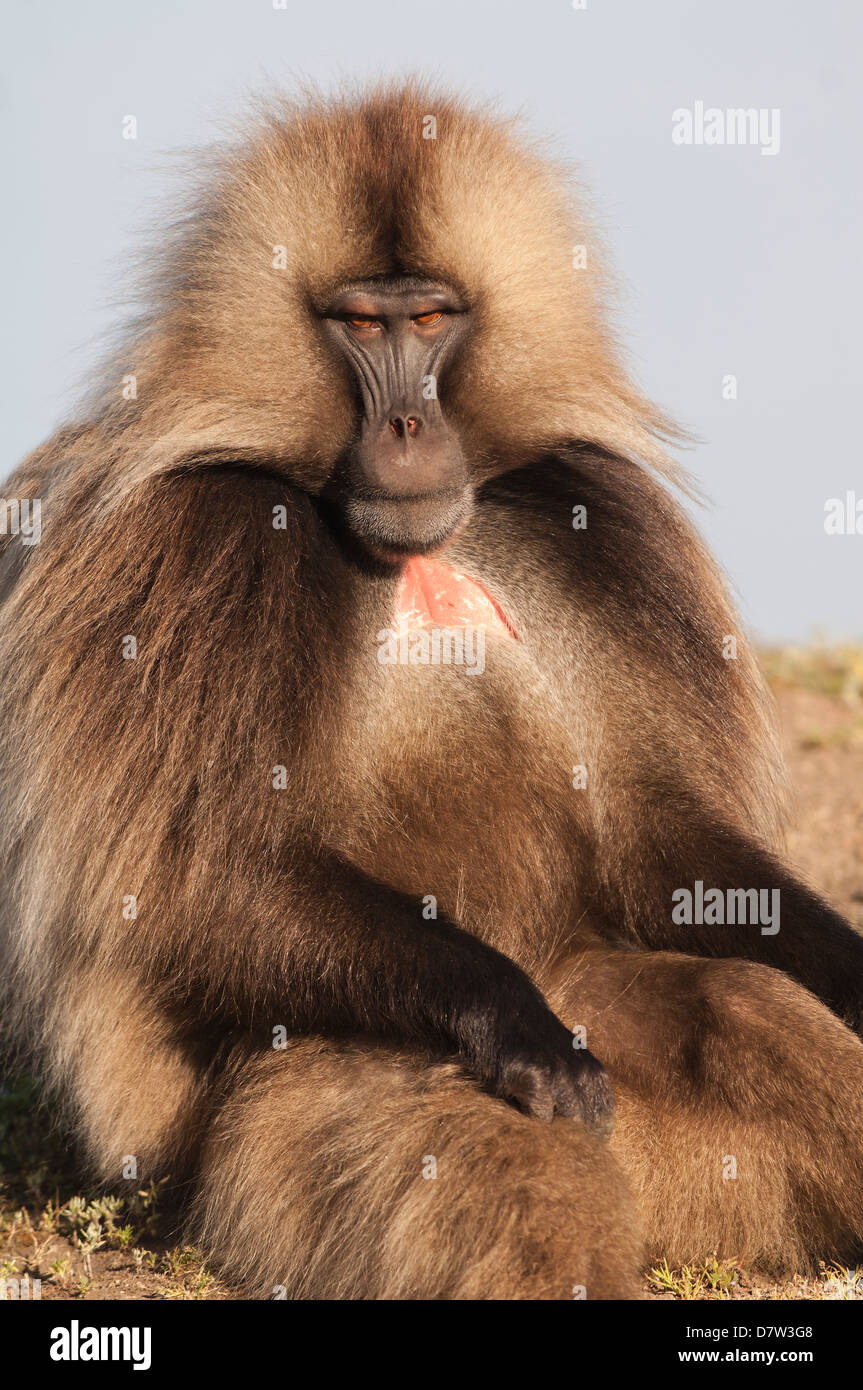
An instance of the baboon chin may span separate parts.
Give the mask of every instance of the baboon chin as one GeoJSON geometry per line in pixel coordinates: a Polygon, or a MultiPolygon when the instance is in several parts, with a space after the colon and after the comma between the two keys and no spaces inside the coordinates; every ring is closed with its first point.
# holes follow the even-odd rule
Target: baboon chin
{"type": "Polygon", "coordinates": [[[769,701],[717,570],[666,484],[675,429],[629,382],[601,313],[595,242],[560,174],[491,114],[411,83],[335,100],[279,105],[222,162],[220,176],[169,246],[146,312],[81,415],[19,466],[4,495],[41,501],[45,526],[38,546],[4,534],[0,574],[0,708],[3,1015],[12,1041],[64,1098],[84,1156],[112,1184],[134,1154],[139,1178],[170,1176],[188,1197],[188,1230],[229,1276],[254,1294],[314,1298],[505,1298],[636,1297],[645,1259],[690,1260],[710,1252],[786,1267],[855,1256],[863,1227],[863,940],[782,862],[784,778],[769,701]],[[740,910],[681,922],[674,904],[700,884],[740,910]],[[747,909],[778,892],[768,932],[747,909]],[[588,246],[587,269],[572,270],[572,246],[588,246]],[[729,1152],[745,1180],[721,1181],[729,1152]]]}

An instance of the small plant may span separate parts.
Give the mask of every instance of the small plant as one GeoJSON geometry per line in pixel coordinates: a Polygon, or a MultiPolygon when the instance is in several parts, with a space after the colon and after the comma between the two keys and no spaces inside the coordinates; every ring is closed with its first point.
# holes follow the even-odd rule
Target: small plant
{"type": "Polygon", "coordinates": [[[847,1268],[838,1264],[828,1266],[824,1266],[824,1295],[826,1299],[845,1300],[854,1300],[863,1299],[863,1268],[847,1268]]]}
{"type": "Polygon", "coordinates": [[[201,1252],[193,1247],[175,1247],[163,1257],[162,1268],[169,1281],[164,1292],[164,1297],[171,1299],[194,1300],[208,1298],[219,1286],[219,1281],[206,1269],[201,1252]]]}
{"type": "Polygon", "coordinates": [[[69,1259],[64,1258],[52,1261],[49,1267],[59,1286],[65,1290],[68,1286],[69,1277],[71,1269],[71,1263],[69,1259]]]}
{"type": "Polygon", "coordinates": [[[648,1284],[658,1292],[668,1292],[678,1299],[687,1301],[702,1300],[724,1301],[730,1299],[732,1288],[736,1285],[739,1272],[738,1264],[732,1260],[719,1261],[715,1256],[711,1256],[703,1264],[684,1266],[673,1271],[666,1260],[651,1270],[648,1276],[648,1284]]]}

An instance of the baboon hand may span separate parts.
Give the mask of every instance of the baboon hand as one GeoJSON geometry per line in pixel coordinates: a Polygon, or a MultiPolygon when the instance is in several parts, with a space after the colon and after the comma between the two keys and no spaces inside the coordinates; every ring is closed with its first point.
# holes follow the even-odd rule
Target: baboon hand
{"type": "Polygon", "coordinates": [[[612,1131],[614,1102],[608,1077],[601,1063],[586,1049],[575,1046],[574,1036],[551,1011],[538,993],[525,1009],[523,1000],[511,1013],[499,1015],[491,1026],[483,1029],[483,1047],[465,1049],[471,1066],[493,1093],[512,1101],[533,1118],[549,1121],[556,1115],[578,1117],[599,1136],[606,1138],[612,1131]]]}
{"type": "Polygon", "coordinates": [[[613,1099],[607,1075],[601,1063],[586,1049],[573,1047],[573,1036],[561,1025],[561,1041],[551,1046],[520,1046],[501,1059],[497,1092],[513,1100],[530,1115],[538,1119],[551,1120],[554,1114],[579,1118],[601,1137],[609,1137],[613,1126],[613,1099]]]}

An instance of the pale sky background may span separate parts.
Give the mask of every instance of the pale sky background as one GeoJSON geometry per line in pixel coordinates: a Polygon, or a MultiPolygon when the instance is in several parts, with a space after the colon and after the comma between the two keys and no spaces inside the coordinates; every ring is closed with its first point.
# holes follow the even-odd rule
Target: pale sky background
{"type": "Polygon", "coordinates": [[[824,502],[853,488],[863,500],[860,424],[863,350],[861,164],[863,6],[856,0],[593,0],[583,12],[563,0],[291,0],[283,11],[259,0],[5,0],[0,51],[0,114],[5,208],[0,235],[5,330],[0,365],[3,476],[68,413],[123,299],[131,253],[144,232],[165,216],[171,152],[209,142],[261,85],[421,72],[525,114],[535,130],[552,135],[557,152],[579,165],[627,293],[618,318],[641,386],[704,442],[684,458],[712,502],[697,518],[734,585],[745,619],[762,640],[863,637],[863,536],[825,536],[824,502]],[[781,149],[773,158],[752,147],[678,147],[671,140],[672,112],[700,100],[707,106],[781,108],[781,149]],[[738,378],[738,400],[722,400],[722,378],[732,372],[738,378]],[[122,119],[131,112],[138,120],[138,141],[122,139],[122,119]]]}

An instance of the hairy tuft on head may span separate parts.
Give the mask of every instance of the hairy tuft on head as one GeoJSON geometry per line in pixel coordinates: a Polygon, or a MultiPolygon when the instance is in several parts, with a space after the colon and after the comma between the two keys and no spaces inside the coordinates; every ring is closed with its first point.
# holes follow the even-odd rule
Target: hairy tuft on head
{"type": "Polygon", "coordinates": [[[593,233],[578,208],[568,174],[517,131],[515,122],[418,83],[383,86],[331,100],[318,96],[268,102],[243,140],[221,154],[176,237],[156,263],[148,319],[123,349],[122,370],[138,376],[138,409],[117,402],[116,373],[97,419],[116,438],[110,489],[121,494],[143,478],[173,467],[224,458],[278,466],[311,492],[322,489],[354,426],[350,384],[321,339],[317,317],[341,284],[394,275],[421,276],[449,283],[472,310],[473,330],[448,388],[447,403],[480,476],[490,476],[547,449],[581,439],[675,475],[661,441],[682,436],[630,383],[602,311],[607,285],[593,233]],[[579,247],[585,247],[586,265],[573,264],[579,247]]]}

